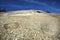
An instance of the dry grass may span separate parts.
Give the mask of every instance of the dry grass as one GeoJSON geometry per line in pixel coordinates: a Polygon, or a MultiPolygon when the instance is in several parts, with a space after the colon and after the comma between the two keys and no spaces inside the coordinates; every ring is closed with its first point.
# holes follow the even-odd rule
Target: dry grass
{"type": "MultiPolygon", "coordinates": [[[[41,12],[43,13],[38,13],[35,11],[24,11],[20,12],[16,12],[18,13],[14,12],[10,13],[12,12],[7,12],[12,14],[7,14],[5,15],[4,13],[4,15],[0,17],[0,40],[60,40],[60,35],[59,37],[60,33],[59,35],[60,31],[59,33],[60,27],[60,18],[59,18],[54,14],[56,16],[54,16],[51,14],[45,13],[41,12]],[[29,16],[12,16],[10,15],[22,14],[22,13],[25,14],[33,14],[29,16]],[[15,13],[16,13],[17,14],[15,14],[15,13]]],[[[59,14],[59,16],[60,16],[60,15],[59,14]]]]}

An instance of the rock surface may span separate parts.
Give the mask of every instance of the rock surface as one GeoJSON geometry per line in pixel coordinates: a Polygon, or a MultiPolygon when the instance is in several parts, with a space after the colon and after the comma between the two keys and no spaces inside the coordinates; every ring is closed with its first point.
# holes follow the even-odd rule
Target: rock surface
{"type": "Polygon", "coordinates": [[[1,14],[0,15],[1,15],[0,18],[0,40],[60,40],[60,13],[59,15],[57,14],[53,14],[44,12],[40,12],[36,10],[25,10],[21,11],[16,11],[8,12],[1,14]]]}

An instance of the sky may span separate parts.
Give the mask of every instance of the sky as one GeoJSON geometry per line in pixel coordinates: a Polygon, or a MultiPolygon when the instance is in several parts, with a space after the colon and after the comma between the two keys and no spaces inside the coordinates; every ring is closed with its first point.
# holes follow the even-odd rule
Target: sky
{"type": "Polygon", "coordinates": [[[0,0],[0,9],[4,9],[8,12],[10,11],[23,10],[41,10],[46,12],[57,13],[55,14],[60,14],[60,1],[58,0],[0,0]]]}

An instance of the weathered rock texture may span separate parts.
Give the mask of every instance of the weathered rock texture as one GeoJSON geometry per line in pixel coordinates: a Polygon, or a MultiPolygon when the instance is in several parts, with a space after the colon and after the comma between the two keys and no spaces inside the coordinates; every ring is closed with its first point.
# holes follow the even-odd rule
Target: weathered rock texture
{"type": "Polygon", "coordinates": [[[0,40],[60,40],[60,15],[56,14],[52,14],[43,12],[39,12],[36,10],[26,10],[24,11],[17,11],[9,12],[1,14],[0,15],[1,15],[0,18],[0,40]]]}

